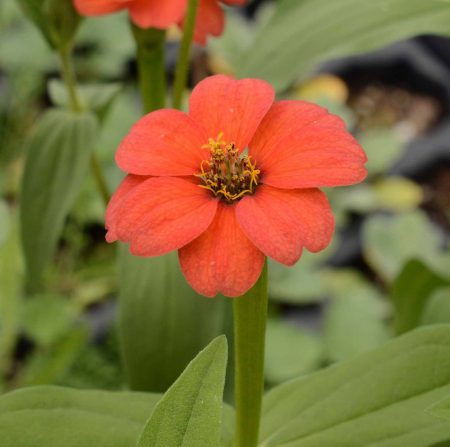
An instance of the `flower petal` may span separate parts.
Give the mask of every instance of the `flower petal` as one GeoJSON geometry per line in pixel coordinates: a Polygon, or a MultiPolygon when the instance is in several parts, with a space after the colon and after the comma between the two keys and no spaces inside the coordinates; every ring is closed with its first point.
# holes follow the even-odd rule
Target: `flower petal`
{"type": "Polygon", "coordinates": [[[150,177],[131,175],[127,175],[122,181],[111,198],[106,209],[105,222],[105,226],[107,230],[106,238],[107,242],[113,242],[118,240],[116,229],[116,224],[118,217],[118,212],[124,200],[130,191],[150,177]]]}
{"type": "Polygon", "coordinates": [[[209,150],[200,148],[208,140],[203,130],[188,116],[182,112],[175,110],[167,109],[153,112],[140,119],[133,127],[130,132],[123,140],[116,154],[116,161],[120,168],[126,172],[138,175],[173,176],[191,175],[198,171],[202,160],[209,157],[209,150]]]}
{"type": "Polygon", "coordinates": [[[300,258],[303,246],[313,253],[322,250],[330,243],[334,228],[334,219],[326,196],[319,189],[311,189],[283,190],[264,185],[260,185],[253,196],[245,196],[237,205],[236,214],[237,220],[248,237],[263,253],[281,263],[288,265],[292,265],[300,258]]]}
{"type": "Polygon", "coordinates": [[[214,138],[221,132],[225,133],[223,139],[228,142],[234,142],[240,150],[244,150],[248,145],[261,121],[273,103],[274,95],[273,88],[265,81],[253,79],[245,79],[237,81],[227,76],[217,75],[205,79],[196,86],[192,93],[189,106],[189,115],[204,128],[209,137],[214,138]]]}
{"type": "Polygon", "coordinates": [[[260,276],[264,263],[265,256],[248,240],[236,220],[235,213],[235,207],[220,203],[215,219],[206,232],[189,244],[179,250],[179,257],[182,270],[189,284],[199,293],[212,298],[218,293],[222,293],[227,296],[234,297],[242,295],[252,287],[260,276]]]}
{"type": "Polygon", "coordinates": [[[138,26],[142,28],[148,28],[152,27],[156,28],[165,29],[172,25],[178,23],[181,19],[186,11],[187,0],[134,0],[129,6],[129,11],[132,21],[138,26]]]}
{"type": "Polygon", "coordinates": [[[363,165],[367,160],[365,153],[357,142],[346,129],[343,121],[338,117],[330,114],[324,109],[316,105],[301,101],[281,101],[275,103],[262,122],[250,144],[249,152],[262,172],[261,182],[280,188],[304,188],[348,185],[360,182],[366,177],[367,172],[363,165]]]}
{"type": "Polygon", "coordinates": [[[124,242],[131,242],[130,251],[133,255],[144,256],[157,256],[177,249],[192,241],[207,229],[216,214],[217,200],[211,197],[209,193],[194,183],[181,178],[171,177],[149,178],[138,186],[132,189],[124,199],[120,207],[116,212],[117,217],[116,228],[118,239],[124,242]]]}
{"type": "Polygon", "coordinates": [[[217,0],[200,0],[197,14],[193,40],[200,45],[205,45],[207,40],[208,35],[219,36],[222,34],[224,27],[225,20],[224,13],[217,0]]]}
{"type": "Polygon", "coordinates": [[[131,0],[74,0],[74,5],[75,7],[81,15],[92,16],[101,15],[110,13],[126,8],[131,0]]]}

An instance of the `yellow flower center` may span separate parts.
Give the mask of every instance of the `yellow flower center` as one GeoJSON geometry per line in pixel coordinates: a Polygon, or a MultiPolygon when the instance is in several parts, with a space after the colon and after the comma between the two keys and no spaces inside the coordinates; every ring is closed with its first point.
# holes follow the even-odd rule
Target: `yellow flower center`
{"type": "Polygon", "coordinates": [[[258,184],[260,170],[256,169],[256,164],[251,161],[251,157],[246,155],[241,155],[233,142],[228,143],[223,140],[223,133],[220,133],[216,139],[210,138],[208,143],[201,147],[210,149],[210,159],[202,161],[200,167],[200,173],[196,175],[202,180],[199,186],[210,191],[217,197],[229,203],[241,199],[244,195],[253,193],[255,188],[258,184]]]}

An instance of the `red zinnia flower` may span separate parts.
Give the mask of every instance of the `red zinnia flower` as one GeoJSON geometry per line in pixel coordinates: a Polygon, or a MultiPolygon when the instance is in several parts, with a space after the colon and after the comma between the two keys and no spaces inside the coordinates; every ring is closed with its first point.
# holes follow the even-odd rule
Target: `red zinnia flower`
{"type": "MultiPolygon", "coordinates": [[[[73,0],[76,7],[80,14],[88,16],[103,15],[124,9],[128,10],[132,21],[138,26],[142,28],[158,28],[165,29],[172,25],[176,24],[181,25],[183,21],[187,6],[187,0],[73,0]]],[[[244,5],[247,0],[200,0],[199,5],[194,36],[194,40],[198,43],[204,45],[208,35],[218,36],[222,34],[224,26],[224,12],[220,6],[220,2],[230,5],[244,5]]]]}
{"type": "Polygon", "coordinates": [[[300,258],[303,247],[313,252],[322,251],[329,243],[334,229],[334,220],[326,197],[318,188],[353,184],[362,181],[366,175],[366,156],[357,142],[346,130],[342,120],[316,105],[301,101],[275,101],[272,87],[264,81],[251,79],[237,81],[221,74],[207,79],[198,84],[191,95],[188,114],[175,110],[165,109],[148,114],[137,122],[118,149],[116,160],[120,168],[129,174],[116,191],[108,207],[106,216],[107,240],[129,242],[131,253],[140,256],[157,256],[178,249],[182,271],[193,288],[201,294],[211,297],[219,292],[232,297],[241,295],[251,288],[260,275],[266,255],[285,265],[292,265],[300,258]]]}

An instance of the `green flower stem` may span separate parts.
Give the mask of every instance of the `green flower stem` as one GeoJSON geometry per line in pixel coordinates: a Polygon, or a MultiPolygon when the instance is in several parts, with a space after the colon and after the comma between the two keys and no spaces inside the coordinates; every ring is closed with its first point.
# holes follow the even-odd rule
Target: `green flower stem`
{"type": "MultiPolygon", "coordinates": [[[[70,105],[73,112],[78,113],[82,112],[83,109],[79,97],[76,86],[76,78],[71,57],[71,49],[66,49],[69,47],[64,47],[59,49],[58,53],[59,55],[61,66],[61,73],[69,95],[70,105]]],[[[106,181],[102,172],[99,162],[94,152],[92,153],[91,160],[91,171],[95,179],[99,191],[106,205],[108,204],[110,197],[106,181]]]]}
{"type": "Polygon", "coordinates": [[[189,58],[195,26],[199,0],[189,0],[188,7],[184,23],[184,31],[182,40],[180,46],[176,70],[173,92],[173,107],[177,109],[181,108],[183,100],[183,95],[186,88],[189,66],[189,58]]]}
{"type": "Polygon", "coordinates": [[[142,29],[131,23],[133,33],[137,47],[137,56],[138,70],[139,86],[144,105],[144,109],[146,113],[165,107],[166,97],[165,49],[166,31],[152,28],[148,29],[142,29]]]}
{"type": "Polygon", "coordinates": [[[256,447],[258,443],[262,398],[264,389],[264,363],[265,333],[267,316],[268,296],[267,282],[268,278],[266,262],[261,275],[256,284],[245,294],[233,300],[234,323],[235,373],[236,435],[235,440],[235,447],[256,447]]]}

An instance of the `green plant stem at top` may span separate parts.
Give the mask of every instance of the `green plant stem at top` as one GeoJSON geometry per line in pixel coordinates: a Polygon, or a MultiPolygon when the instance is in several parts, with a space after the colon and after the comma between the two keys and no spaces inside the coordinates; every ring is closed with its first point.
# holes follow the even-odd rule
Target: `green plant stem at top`
{"type": "Polygon", "coordinates": [[[260,277],[254,286],[245,294],[240,297],[233,299],[234,327],[235,371],[235,391],[236,425],[235,447],[256,447],[258,443],[262,399],[264,388],[264,360],[265,340],[268,300],[268,275],[266,262],[260,277]]]}
{"type": "MultiPolygon", "coordinates": [[[[71,110],[76,113],[80,113],[83,109],[76,87],[76,78],[71,57],[71,51],[70,47],[63,47],[58,50],[58,52],[61,64],[61,73],[69,95],[71,110]]],[[[98,189],[106,206],[109,203],[110,197],[106,181],[103,175],[100,164],[94,152],[92,153],[91,160],[91,170],[97,184],[98,189]]]]}
{"type": "Polygon", "coordinates": [[[132,31],[136,44],[139,86],[144,106],[145,114],[165,107],[167,89],[166,88],[165,51],[166,31],[153,28],[145,29],[139,28],[131,22],[132,31]]]}
{"type": "Polygon", "coordinates": [[[173,91],[173,107],[177,109],[181,108],[183,100],[183,96],[186,86],[189,68],[189,58],[195,26],[199,0],[189,0],[188,5],[187,13],[185,17],[183,37],[180,46],[176,70],[173,91]]]}

